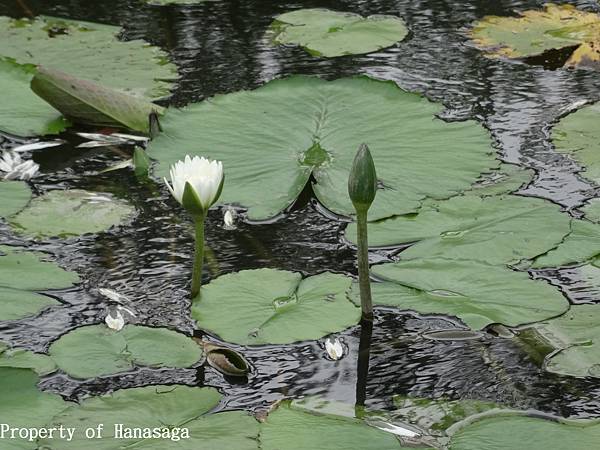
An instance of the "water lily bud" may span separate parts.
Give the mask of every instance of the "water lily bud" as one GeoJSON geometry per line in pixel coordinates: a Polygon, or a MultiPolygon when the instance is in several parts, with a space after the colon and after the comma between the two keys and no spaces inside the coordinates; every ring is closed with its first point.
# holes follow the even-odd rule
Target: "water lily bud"
{"type": "Polygon", "coordinates": [[[235,210],[229,208],[225,211],[224,216],[224,228],[227,230],[232,230],[236,228],[235,225],[235,220],[237,215],[235,210]]]}
{"type": "Polygon", "coordinates": [[[325,349],[329,357],[333,360],[337,360],[341,359],[344,355],[344,348],[339,339],[331,340],[328,338],[325,342],[325,349]]]}
{"type": "Polygon", "coordinates": [[[361,144],[353,162],[348,181],[348,190],[350,198],[354,206],[357,211],[367,211],[375,198],[377,187],[377,177],[374,163],[367,144],[361,144]]]}
{"type": "Polygon", "coordinates": [[[208,210],[218,199],[221,193],[224,178],[222,164],[220,161],[211,161],[203,157],[194,156],[192,159],[188,154],[183,161],[179,161],[172,166],[170,171],[171,183],[170,185],[166,178],[164,180],[174,198],[185,208],[191,213],[195,215],[204,215],[208,210]]]}

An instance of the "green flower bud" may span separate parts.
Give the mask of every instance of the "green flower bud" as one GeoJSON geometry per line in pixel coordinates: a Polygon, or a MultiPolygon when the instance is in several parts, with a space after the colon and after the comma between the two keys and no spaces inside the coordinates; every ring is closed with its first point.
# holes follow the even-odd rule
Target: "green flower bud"
{"type": "Polygon", "coordinates": [[[369,149],[367,145],[363,143],[359,148],[353,162],[348,181],[348,190],[350,198],[354,206],[357,211],[367,211],[371,205],[375,198],[377,187],[377,177],[374,163],[369,149]]]}

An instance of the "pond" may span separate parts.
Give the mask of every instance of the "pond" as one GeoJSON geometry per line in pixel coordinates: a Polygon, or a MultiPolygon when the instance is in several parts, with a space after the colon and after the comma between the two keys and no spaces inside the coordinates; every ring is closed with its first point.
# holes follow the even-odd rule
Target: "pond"
{"type": "MultiPolygon", "coordinates": [[[[401,283],[404,289],[434,284],[445,275],[430,268],[406,282],[407,272],[420,270],[408,256],[450,258],[455,272],[464,262],[466,293],[511,298],[524,282],[544,284],[537,312],[556,308],[556,312],[499,326],[492,313],[481,323],[444,310],[436,311],[392,301],[376,305],[387,293],[374,287],[375,311],[367,365],[365,361],[365,327],[358,324],[326,330],[318,339],[260,342],[256,345],[221,337],[231,335],[200,327],[191,313],[190,280],[194,249],[194,223],[156,176],[142,182],[131,169],[104,170],[132,156],[133,142],[80,148],[87,140],[76,132],[99,133],[99,127],[78,125],[42,140],[61,139],[60,145],[19,154],[39,164],[39,174],[27,182],[35,198],[57,190],[104,192],[136,210],[119,225],[73,236],[35,238],[0,220],[0,245],[47,253],[52,261],[80,278],[53,289],[34,287],[56,301],[38,313],[14,320],[0,320],[0,344],[45,354],[58,339],[83,327],[102,323],[120,301],[134,314],[125,314],[128,324],[169,329],[238,351],[251,367],[247,377],[228,376],[208,364],[133,364],[125,370],[80,377],[61,369],[42,376],[37,389],[71,402],[87,401],[119,390],[159,385],[215,388],[222,396],[204,409],[220,414],[235,411],[265,416],[275,403],[287,399],[317,401],[323,410],[345,416],[362,402],[366,411],[357,415],[374,426],[394,428],[406,445],[460,448],[507,448],[491,429],[488,444],[448,443],[444,429],[467,416],[494,408],[523,411],[554,424],[558,418],[581,420],[600,418],[600,380],[593,362],[586,374],[567,374],[549,363],[548,354],[559,350],[545,347],[528,331],[527,323],[549,321],[576,305],[594,305],[600,301],[600,274],[590,262],[599,252],[600,233],[595,228],[582,236],[580,246],[592,248],[589,255],[561,264],[518,265],[519,261],[549,254],[565,239],[566,231],[547,248],[524,251],[558,227],[572,227],[600,191],[574,155],[556,149],[553,131],[559,120],[600,99],[600,75],[594,70],[561,68],[569,54],[559,50],[525,60],[487,57],[470,39],[471,24],[487,15],[515,16],[515,11],[540,10],[542,2],[520,1],[363,0],[261,1],[209,0],[197,3],[156,5],[139,0],[66,1],[0,0],[0,15],[16,18],[43,15],[122,27],[122,41],[141,39],[164,50],[179,72],[171,94],[157,102],[164,107],[184,107],[224,94],[255,90],[273,80],[295,75],[317,76],[332,82],[357,75],[394,82],[404,91],[419,94],[439,105],[428,113],[453,126],[470,120],[486,134],[488,154],[464,151],[461,176],[442,166],[436,184],[451,186],[430,205],[418,203],[432,213],[414,226],[415,214],[394,200],[395,210],[369,224],[373,246],[368,253],[373,279],[401,283]],[[501,270],[521,269],[524,278],[513,282],[499,273],[497,285],[478,288],[462,252],[433,242],[406,247],[426,237],[446,207],[452,214],[484,214],[484,207],[450,206],[453,188],[451,178],[465,178],[471,164],[488,157],[532,171],[515,189],[513,196],[541,202],[489,206],[494,215],[502,207],[515,211],[549,210],[517,228],[524,236],[496,227],[481,241],[505,238],[518,243],[501,270]],[[402,18],[409,33],[400,43],[364,54],[319,58],[298,45],[275,45],[265,34],[276,16],[301,8],[324,8],[367,16],[380,13],[402,18]],[[400,217],[398,228],[406,234],[392,243],[385,240],[386,217],[400,217]],[[339,340],[343,348],[339,359],[328,356],[325,337],[339,340]],[[441,402],[441,406],[421,405],[423,398],[441,402]],[[455,400],[463,412],[450,411],[455,400]],[[434,432],[430,423],[446,423],[434,432]]],[[[302,274],[303,283],[325,272],[357,279],[355,231],[342,207],[313,187],[325,183],[317,169],[307,176],[280,214],[260,214],[260,210],[237,207],[232,227],[224,224],[225,207],[215,206],[207,215],[205,261],[202,282],[208,292],[217,278],[248,269],[275,269],[302,274]]],[[[170,132],[173,114],[160,119],[164,132],[147,147],[161,178],[167,164],[232,136],[238,145],[255,145],[253,136],[243,135],[246,117],[255,129],[263,123],[252,106],[241,119],[227,114],[246,105],[242,100],[226,111],[226,97],[218,97],[196,134],[184,128],[170,132]],[[217,114],[227,137],[210,135],[217,114]]],[[[279,166],[252,162],[257,149],[249,149],[247,183],[255,190],[240,197],[267,196],[280,186],[268,181],[279,166]]],[[[246,314],[232,299],[237,287],[225,285],[218,322],[246,314]]],[[[355,88],[356,105],[366,105],[364,112],[395,118],[392,105],[371,103],[363,88],[355,88]]],[[[236,436],[213,447],[179,441],[178,448],[255,448],[236,436]]],[[[300,108],[307,97],[303,87],[281,102],[281,113],[300,108]]],[[[0,150],[7,151],[33,140],[0,132],[0,150]]],[[[295,444],[291,426],[284,447],[271,442],[264,448],[313,448],[308,440],[295,444]]],[[[302,119],[295,116],[283,124],[290,128],[269,130],[287,140],[302,119]]],[[[547,448],[563,448],[535,427],[531,438],[547,448]]],[[[600,14],[596,1],[569,2],[581,10],[600,14]]],[[[414,127],[413,141],[426,140],[437,130],[414,127]]],[[[56,60],[56,69],[77,65],[77,55],[64,54],[65,64],[56,60]]],[[[487,258],[483,277],[494,279],[497,262],[487,258]]],[[[224,422],[215,428],[227,434],[244,422],[224,422]]],[[[57,440],[39,448],[77,448],[57,440]]],[[[162,344],[149,338],[143,343],[145,353],[162,344]]],[[[87,212],[95,223],[104,213],[95,211],[100,200],[87,212]]],[[[431,289],[428,296],[450,297],[456,293],[431,289]]],[[[454,143],[442,139],[435,150],[441,154],[454,143]]],[[[593,334],[572,344],[594,346],[593,334]]],[[[227,191],[228,167],[224,157],[226,201],[234,194],[227,191]]],[[[342,448],[349,435],[324,448],[342,448]]],[[[191,402],[195,393],[184,391],[179,401],[191,402]]],[[[510,302],[498,305],[499,315],[512,307],[510,302]]],[[[44,210],[32,213],[42,225],[44,210]]],[[[270,289],[258,279],[254,290],[270,289]]],[[[270,105],[280,101],[263,91],[270,105]]],[[[0,423],[11,419],[0,409],[0,423]]],[[[494,202],[493,194],[476,201],[494,202]]],[[[348,123],[361,133],[361,123],[348,123]]],[[[116,443],[101,448],[121,448],[116,443]]],[[[589,318],[600,318],[594,309],[589,318]]]]}

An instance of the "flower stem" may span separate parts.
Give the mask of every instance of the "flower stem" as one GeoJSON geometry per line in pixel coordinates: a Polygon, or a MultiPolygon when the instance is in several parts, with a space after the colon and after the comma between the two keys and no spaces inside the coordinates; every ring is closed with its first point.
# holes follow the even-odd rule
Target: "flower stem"
{"type": "Polygon", "coordinates": [[[195,225],[195,256],[193,269],[191,295],[193,299],[199,294],[202,280],[202,273],[204,254],[204,215],[199,215],[194,217],[195,225]]]}
{"type": "Polygon", "coordinates": [[[358,253],[358,263],[359,281],[362,315],[362,321],[373,321],[372,303],[370,283],[369,272],[368,246],[367,227],[367,209],[362,210],[357,210],[357,231],[358,253]]]}

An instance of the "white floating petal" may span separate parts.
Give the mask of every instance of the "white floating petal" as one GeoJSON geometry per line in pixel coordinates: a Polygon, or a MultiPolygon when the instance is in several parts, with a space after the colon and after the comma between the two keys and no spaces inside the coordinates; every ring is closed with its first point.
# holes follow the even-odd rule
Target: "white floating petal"
{"type": "Polygon", "coordinates": [[[36,142],[28,144],[21,145],[16,147],[11,150],[14,152],[22,152],[31,151],[57,146],[64,144],[65,141],[61,140],[55,140],[51,141],[41,142],[36,142]]]}
{"type": "Polygon", "coordinates": [[[332,340],[328,338],[325,342],[325,349],[327,353],[332,360],[337,360],[341,359],[344,355],[344,348],[340,340],[336,339],[332,340]]]}

